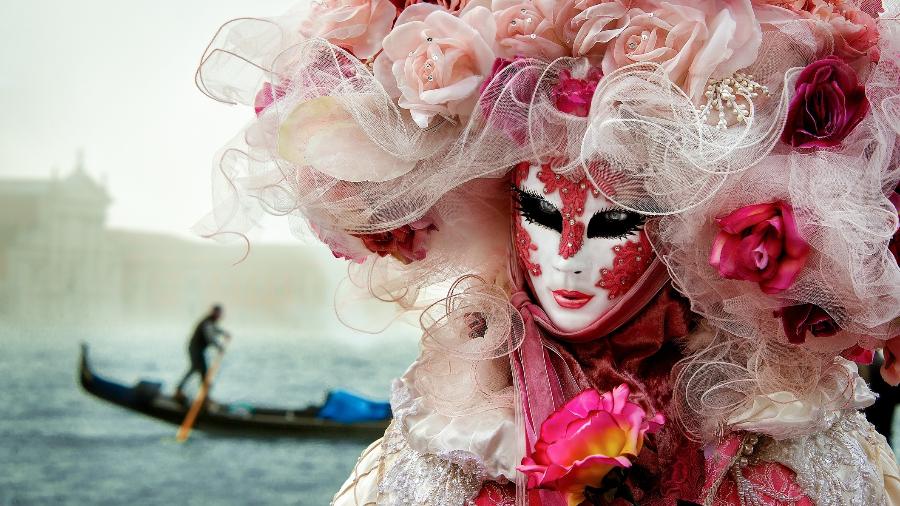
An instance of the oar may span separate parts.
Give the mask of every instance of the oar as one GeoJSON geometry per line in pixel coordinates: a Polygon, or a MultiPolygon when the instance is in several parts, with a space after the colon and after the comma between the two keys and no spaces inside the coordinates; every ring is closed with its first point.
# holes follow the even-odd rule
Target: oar
{"type": "Polygon", "coordinates": [[[189,438],[192,428],[201,409],[209,389],[218,370],[224,355],[227,344],[230,339],[226,339],[223,343],[206,375],[205,380],[201,383],[201,387],[184,420],[180,426],[175,439],[182,444],[189,438]]]}

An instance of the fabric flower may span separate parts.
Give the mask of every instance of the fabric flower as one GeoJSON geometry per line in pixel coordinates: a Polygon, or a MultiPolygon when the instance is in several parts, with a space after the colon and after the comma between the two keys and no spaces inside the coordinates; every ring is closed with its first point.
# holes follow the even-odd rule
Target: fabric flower
{"type": "Polygon", "coordinates": [[[277,86],[273,87],[271,83],[265,82],[257,94],[254,101],[254,109],[257,116],[261,115],[266,109],[276,101],[284,97],[285,93],[285,87],[281,86],[277,86]]]}
{"type": "Polygon", "coordinates": [[[494,129],[504,132],[519,145],[523,145],[527,139],[529,124],[522,119],[526,112],[525,108],[530,102],[540,77],[541,71],[532,66],[517,67],[506,72],[506,69],[521,59],[509,60],[501,58],[496,58],[489,75],[482,84],[479,90],[478,105],[483,115],[494,129]],[[502,101],[506,106],[495,109],[495,105],[502,101]],[[517,107],[508,107],[513,102],[517,107]]]}
{"type": "Polygon", "coordinates": [[[880,372],[883,379],[892,386],[896,386],[900,385],[900,360],[897,359],[900,357],[900,336],[896,336],[886,342],[883,348],[884,361],[881,367],[880,372]]]}
{"type": "Polygon", "coordinates": [[[646,412],[638,405],[629,401],[629,388],[625,383],[611,391],[602,395],[594,389],[584,390],[547,418],[542,424],[539,438],[530,454],[524,458],[518,470],[527,475],[527,485],[529,489],[541,488],[554,490],[565,494],[570,506],[575,506],[585,500],[585,488],[599,486],[606,475],[615,467],[631,467],[631,459],[640,453],[646,433],[654,433],[665,421],[660,413],[649,419],[646,412]]]}
{"type": "Polygon", "coordinates": [[[282,120],[277,132],[278,153],[281,158],[301,167],[308,167],[341,181],[359,182],[364,181],[386,181],[400,176],[410,171],[415,166],[415,162],[397,158],[380,147],[365,133],[353,116],[342,107],[334,96],[322,96],[300,103],[282,120]]]}
{"type": "Polygon", "coordinates": [[[874,53],[872,60],[877,61],[877,45],[880,37],[875,19],[868,13],[860,9],[854,2],[847,0],[807,0],[803,2],[788,2],[780,7],[788,8],[802,17],[826,24],[834,36],[837,55],[848,61],[864,56],[868,53],[874,53]]]}
{"type": "Polygon", "coordinates": [[[725,278],[757,282],[764,293],[771,294],[782,292],[790,287],[805,264],[810,251],[809,245],[800,235],[796,225],[791,205],[780,201],[758,204],[743,207],[722,218],[716,219],[721,229],[714,239],[709,259],[710,264],[725,278]]]}
{"type": "Polygon", "coordinates": [[[362,240],[366,248],[382,257],[390,255],[396,258],[405,264],[425,259],[427,252],[427,243],[430,232],[439,230],[431,218],[426,217],[391,231],[371,234],[354,234],[354,236],[362,240]]]}
{"type": "Polygon", "coordinates": [[[712,0],[679,0],[641,5],[631,8],[631,2],[615,1],[593,1],[572,20],[578,28],[573,44],[574,56],[602,57],[602,72],[607,75],[619,68],[635,63],[650,62],[659,64],[673,83],[681,88],[692,99],[701,100],[709,78],[725,78],[750,65],[756,60],[762,39],[762,32],[749,0],[738,0],[727,2],[712,0]]]}
{"type": "Polygon", "coordinates": [[[569,48],[559,38],[554,30],[551,17],[554,0],[535,0],[531,1],[515,0],[493,0],[491,6],[496,24],[498,48],[499,53],[505,58],[531,57],[549,61],[571,54],[569,48]]]}
{"type": "Polygon", "coordinates": [[[402,11],[410,6],[423,3],[438,5],[449,12],[456,13],[464,9],[469,2],[469,0],[390,0],[394,4],[398,11],[402,11]]]}
{"type": "Polygon", "coordinates": [[[602,72],[596,68],[591,68],[583,79],[574,78],[568,70],[562,71],[558,83],[551,89],[551,97],[557,109],[565,113],[581,117],[586,117],[590,110],[591,101],[595,90],[602,76],[602,72]]]}
{"type": "Polygon", "coordinates": [[[381,49],[382,40],[388,35],[398,11],[390,0],[319,0],[311,3],[311,10],[300,25],[300,33],[307,37],[319,37],[349,52],[361,60],[366,60],[375,56],[381,49]]]}
{"type": "Polygon", "coordinates": [[[869,109],[864,87],[859,84],[856,74],[851,67],[835,56],[829,56],[809,64],[800,74],[795,85],[795,94],[790,103],[788,112],[786,125],[781,137],[782,141],[795,147],[804,148],[825,148],[838,146],[864,118],[869,109]]]}
{"type": "Polygon", "coordinates": [[[841,354],[842,357],[861,365],[871,365],[874,359],[874,355],[875,351],[863,348],[858,345],[855,345],[844,350],[841,354]]]}
{"type": "Polygon", "coordinates": [[[398,19],[395,27],[384,40],[384,52],[375,59],[375,76],[391,96],[399,99],[399,106],[409,110],[413,120],[422,128],[426,128],[435,116],[467,117],[474,107],[481,83],[490,72],[496,57],[494,50],[496,29],[490,10],[481,6],[466,9],[457,17],[432,4],[416,4],[405,9],[398,19]]]}
{"type": "Polygon", "coordinates": [[[784,307],[774,312],[775,317],[781,318],[784,332],[791,344],[801,344],[805,342],[807,331],[816,337],[827,337],[836,334],[840,329],[830,314],[820,307],[809,303],[784,307]]]}
{"type": "MultiPolygon", "coordinates": [[[[889,242],[889,251],[893,256],[898,265],[900,265],[900,228],[894,234],[889,242]]],[[[892,194],[890,200],[897,211],[898,215],[898,219],[900,219],[900,186],[898,186],[892,194]]]]}

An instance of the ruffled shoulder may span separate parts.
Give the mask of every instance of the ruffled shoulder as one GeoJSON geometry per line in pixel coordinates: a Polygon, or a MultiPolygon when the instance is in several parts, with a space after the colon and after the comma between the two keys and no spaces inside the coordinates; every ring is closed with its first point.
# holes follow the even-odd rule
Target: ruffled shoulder
{"type": "MultiPolygon", "coordinates": [[[[435,455],[448,461],[477,470],[483,479],[496,480],[514,480],[516,466],[521,459],[520,441],[515,422],[514,391],[511,383],[508,364],[503,359],[478,364],[478,370],[465,377],[473,383],[455,384],[463,399],[451,399],[433,391],[423,391],[417,385],[441,383],[440,373],[425,366],[427,362],[419,358],[404,375],[393,382],[391,402],[397,426],[411,448],[423,454],[435,455]],[[452,402],[454,410],[445,409],[452,402]]],[[[446,357],[451,370],[453,360],[450,356],[446,357]]]]}

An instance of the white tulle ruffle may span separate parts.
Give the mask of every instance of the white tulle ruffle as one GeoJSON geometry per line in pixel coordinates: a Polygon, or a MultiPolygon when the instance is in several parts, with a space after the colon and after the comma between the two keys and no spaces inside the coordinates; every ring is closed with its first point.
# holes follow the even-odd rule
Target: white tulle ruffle
{"type": "Polygon", "coordinates": [[[854,363],[837,356],[833,365],[824,370],[817,387],[806,395],[800,396],[796,392],[782,391],[758,394],[748,399],[745,405],[734,413],[728,420],[728,425],[735,430],[740,430],[763,434],[779,439],[809,435],[825,431],[846,409],[862,409],[872,404],[876,400],[874,395],[860,376],[854,363]]]}

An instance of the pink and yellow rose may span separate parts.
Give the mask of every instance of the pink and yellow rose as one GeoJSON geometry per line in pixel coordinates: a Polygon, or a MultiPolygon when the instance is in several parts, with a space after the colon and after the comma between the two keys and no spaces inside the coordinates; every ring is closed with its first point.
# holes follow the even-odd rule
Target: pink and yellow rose
{"type": "Polygon", "coordinates": [[[337,46],[346,50],[361,60],[366,60],[375,56],[381,49],[382,40],[387,36],[397,15],[397,10],[390,0],[319,0],[312,3],[311,11],[301,23],[300,33],[307,37],[320,37],[337,46]]]}
{"type": "Polygon", "coordinates": [[[763,292],[771,295],[789,289],[804,266],[810,253],[810,246],[800,235],[794,217],[792,207],[785,202],[776,201],[769,203],[757,204],[743,207],[717,220],[720,230],[714,239],[708,262],[725,278],[750,281],[758,283],[763,292]]]}
{"type": "Polygon", "coordinates": [[[518,469],[528,476],[527,485],[529,489],[541,488],[554,490],[564,494],[570,506],[575,506],[585,501],[585,487],[598,487],[605,476],[615,467],[631,467],[631,459],[640,454],[646,434],[655,432],[664,422],[664,418],[660,413],[650,418],[640,406],[628,400],[630,392],[627,385],[623,384],[613,390],[602,395],[594,389],[585,390],[548,417],[542,424],[539,438],[530,454],[524,458],[518,469]]]}
{"type": "Polygon", "coordinates": [[[384,51],[375,60],[375,77],[398,102],[401,107],[409,110],[413,120],[422,128],[427,127],[435,116],[456,117],[468,117],[474,108],[482,82],[490,74],[495,58],[495,43],[496,27],[490,11],[481,5],[467,8],[455,16],[437,5],[421,3],[406,8],[398,18],[396,26],[383,41],[384,51]]]}

